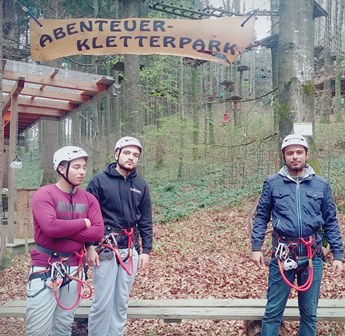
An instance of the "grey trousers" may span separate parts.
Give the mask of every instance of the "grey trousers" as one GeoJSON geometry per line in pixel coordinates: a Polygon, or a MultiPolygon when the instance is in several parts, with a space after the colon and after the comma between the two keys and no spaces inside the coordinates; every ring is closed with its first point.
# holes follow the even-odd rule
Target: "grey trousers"
{"type": "MultiPolygon", "coordinates": [[[[46,281],[39,278],[28,281],[27,290],[26,325],[26,336],[67,336],[71,335],[75,312],[78,306],[71,310],[64,310],[58,306],[52,289],[46,285],[46,281]]],[[[59,300],[64,307],[72,307],[78,298],[77,287],[77,281],[72,281],[68,284],[60,288],[58,296],[59,300]]],[[[31,272],[35,272],[46,269],[44,267],[34,267],[31,272]]],[[[77,269],[77,266],[69,268],[72,273],[77,269]]]]}
{"type": "MultiPolygon", "coordinates": [[[[105,259],[100,261],[100,266],[97,266],[92,269],[92,281],[94,289],[94,295],[88,321],[88,336],[123,336],[125,328],[127,317],[128,304],[130,291],[134,282],[137,271],[139,257],[137,251],[133,248],[133,274],[129,275],[116,261],[114,256],[111,260],[105,259]]],[[[122,255],[127,255],[127,249],[120,250],[122,255]]],[[[126,263],[128,268],[128,259],[126,263]]]]}

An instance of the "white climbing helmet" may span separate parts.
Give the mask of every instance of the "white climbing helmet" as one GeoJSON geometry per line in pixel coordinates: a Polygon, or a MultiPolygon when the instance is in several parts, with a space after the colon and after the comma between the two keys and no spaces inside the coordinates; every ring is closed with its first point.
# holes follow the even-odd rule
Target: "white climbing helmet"
{"type": "Polygon", "coordinates": [[[285,148],[290,145],[301,145],[305,147],[307,151],[309,149],[307,141],[302,135],[298,134],[289,134],[291,135],[287,135],[284,139],[281,146],[281,149],[283,152],[284,148],[285,148]]]}
{"type": "Polygon", "coordinates": [[[115,147],[115,152],[120,149],[121,149],[126,146],[131,146],[129,145],[137,146],[139,149],[141,153],[142,149],[142,146],[139,140],[133,137],[127,136],[121,138],[116,142],[115,147]]]}
{"type": "Polygon", "coordinates": [[[71,161],[75,159],[84,157],[86,161],[88,159],[88,155],[82,148],[74,146],[66,146],[61,148],[54,153],[53,160],[54,170],[56,171],[61,162],[66,161],[71,161]]]}

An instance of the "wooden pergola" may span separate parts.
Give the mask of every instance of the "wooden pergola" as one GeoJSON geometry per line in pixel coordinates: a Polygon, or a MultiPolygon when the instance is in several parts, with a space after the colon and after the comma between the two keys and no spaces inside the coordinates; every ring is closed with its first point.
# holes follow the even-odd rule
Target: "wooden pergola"
{"type": "Polygon", "coordinates": [[[14,215],[15,190],[13,169],[10,168],[10,164],[15,157],[18,136],[42,119],[49,119],[60,120],[69,116],[77,109],[81,108],[85,104],[89,104],[97,101],[112,93],[115,80],[111,77],[90,74],[40,65],[9,60],[3,60],[2,65],[3,80],[2,87],[3,94],[2,117],[2,182],[4,177],[4,172],[8,170],[8,242],[13,243],[15,234],[14,215]],[[8,165],[5,165],[5,145],[8,145],[7,158],[8,165]]]}

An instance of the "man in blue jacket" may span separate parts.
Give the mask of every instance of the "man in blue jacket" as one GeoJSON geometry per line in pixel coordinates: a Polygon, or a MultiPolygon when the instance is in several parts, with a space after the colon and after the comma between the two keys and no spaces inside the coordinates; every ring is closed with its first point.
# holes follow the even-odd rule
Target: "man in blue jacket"
{"type": "Polygon", "coordinates": [[[270,262],[267,297],[267,303],[262,323],[262,336],[278,336],[281,321],[291,288],[298,290],[300,317],[299,336],[315,336],[317,325],[317,308],[320,291],[323,263],[322,244],[323,236],[328,241],[333,255],[333,271],[336,277],[342,273],[343,244],[336,214],[336,208],[329,183],[324,179],[316,175],[313,169],[307,163],[309,156],[308,143],[303,136],[296,134],[290,134],[283,140],[281,148],[285,163],[278,173],[267,177],[263,185],[262,193],[257,207],[252,232],[252,259],[257,267],[264,267],[264,258],[261,250],[264,240],[268,222],[272,222],[273,229],[272,238],[272,258],[270,262]],[[293,284],[297,277],[297,285],[293,284]]]}
{"type": "Polygon", "coordinates": [[[150,192],[147,183],[136,174],[136,169],[142,150],[141,143],[135,138],[126,136],[117,141],[115,147],[115,162],[111,164],[102,172],[95,175],[90,182],[87,188],[99,201],[104,221],[104,239],[93,247],[89,246],[87,253],[87,262],[93,267],[92,278],[95,294],[89,316],[88,331],[88,336],[123,336],[125,328],[130,291],[136,276],[137,269],[141,270],[147,268],[149,263],[149,255],[152,248],[152,214],[150,192]],[[139,236],[142,240],[139,247],[139,236]]]}

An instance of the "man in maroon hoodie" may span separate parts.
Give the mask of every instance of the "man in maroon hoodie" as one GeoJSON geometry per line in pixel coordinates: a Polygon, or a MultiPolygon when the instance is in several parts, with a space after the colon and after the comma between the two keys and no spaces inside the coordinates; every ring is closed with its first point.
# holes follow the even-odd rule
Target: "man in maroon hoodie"
{"type": "Polygon", "coordinates": [[[55,152],[53,161],[54,167],[59,176],[57,183],[45,186],[36,191],[32,199],[32,209],[34,225],[34,236],[36,245],[31,254],[31,267],[27,289],[27,305],[26,318],[27,336],[66,336],[71,335],[72,325],[81,294],[81,285],[85,277],[83,268],[84,264],[84,243],[102,239],[104,228],[102,216],[98,202],[94,196],[79,187],[85,176],[86,163],[88,156],[84,150],[78,147],[66,146],[55,152]]]}

